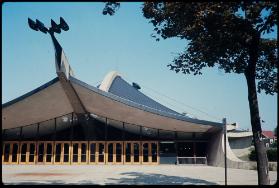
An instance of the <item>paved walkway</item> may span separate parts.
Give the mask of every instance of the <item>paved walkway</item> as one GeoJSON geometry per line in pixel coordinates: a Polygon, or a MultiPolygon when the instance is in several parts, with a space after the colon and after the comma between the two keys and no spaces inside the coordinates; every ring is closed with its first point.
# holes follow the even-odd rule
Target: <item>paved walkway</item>
{"type": "MultiPolygon", "coordinates": [[[[2,165],[2,182],[5,184],[97,184],[101,185],[110,184],[127,184],[131,185],[156,184],[166,185],[175,184],[182,184],[187,185],[191,184],[200,185],[213,185],[215,184],[224,185],[224,168],[207,166],[192,166],[160,165],[155,165],[151,166],[145,165],[2,165]]],[[[228,185],[257,185],[257,172],[254,170],[228,169],[228,185]]],[[[270,174],[271,183],[274,184],[277,180],[277,171],[271,171],[270,174]]]]}

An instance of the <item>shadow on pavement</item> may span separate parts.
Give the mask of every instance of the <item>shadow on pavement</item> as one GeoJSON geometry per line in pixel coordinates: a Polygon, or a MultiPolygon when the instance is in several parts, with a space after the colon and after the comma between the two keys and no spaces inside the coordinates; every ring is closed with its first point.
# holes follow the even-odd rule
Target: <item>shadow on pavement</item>
{"type": "MultiPolygon", "coordinates": [[[[212,182],[200,179],[189,178],[187,177],[171,176],[160,174],[149,173],[129,172],[119,174],[124,176],[125,177],[115,178],[108,178],[104,177],[104,181],[100,183],[102,184],[111,185],[120,185],[118,184],[127,185],[219,185],[214,182],[212,182]]],[[[56,185],[74,185],[72,184],[79,185],[96,185],[100,182],[96,182],[92,176],[92,180],[81,180],[77,182],[73,183],[67,182],[68,181],[56,180],[46,180],[40,181],[36,180],[20,182],[13,183],[9,183],[7,184],[26,185],[51,185],[49,184],[56,185]]]]}
{"type": "Polygon", "coordinates": [[[205,180],[199,179],[188,178],[188,177],[171,176],[159,174],[153,174],[155,173],[149,174],[145,173],[133,172],[126,172],[128,173],[124,173],[120,174],[123,175],[127,176],[119,179],[113,178],[108,178],[108,180],[111,180],[115,182],[107,184],[136,184],[141,185],[145,184],[158,185],[187,185],[191,184],[196,185],[219,185],[214,182],[210,182],[205,180]]]}

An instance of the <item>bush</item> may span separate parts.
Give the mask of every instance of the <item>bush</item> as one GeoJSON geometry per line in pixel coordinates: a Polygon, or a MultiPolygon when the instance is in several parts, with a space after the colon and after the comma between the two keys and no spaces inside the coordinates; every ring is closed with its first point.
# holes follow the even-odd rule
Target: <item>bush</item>
{"type": "MultiPolygon", "coordinates": [[[[276,149],[272,148],[273,149],[268,149],[267,152],[268,161],[277,161],[277,147],[276,149]]],[[[253,151],[252,149],[249,155],[249,159],[252,161],[256,161],[256,153],[254,148],[253,151]]]]}
{"type": "Polygon", "coordinates": [[[277,161],[277,148],[274,149],[273,147],[272,149],[268,149],[267,152],[268,160],[271,161],[277,161]]]}
{"type": "Polygon", "coordinates": [[[272,148],[277,148],[277,142],[273,142],[270,146],[272,148]]]}
{"type": "Polygon", "coordinates": [[[249,156],[249,160],[254,161],[256,161],[256,154],[255,149],[252,149],[250,152],[249,156]]]}

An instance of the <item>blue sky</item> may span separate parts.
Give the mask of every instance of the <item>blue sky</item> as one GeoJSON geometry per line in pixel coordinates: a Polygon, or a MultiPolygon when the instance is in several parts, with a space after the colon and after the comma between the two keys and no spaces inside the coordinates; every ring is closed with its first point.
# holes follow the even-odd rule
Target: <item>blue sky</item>
{"type": "MultiPolygon", "coordinates": [[[[3,3],[2,8],[2,104],[20,96],[34,89],[56,77],[54,62],[54,52],[50,36],[30,29],[27,23],[27,18],[41,20],[46,26],[50,26],[50,18],[59,23],[59,16],[63,17],[69,25],[69,31],[56,35],[65,52],[77,78],[91,85],[97,86],[109,71],[116,70],[129,82],[136,82],[142,87],[141,91],[161,103],[179,112],[186,112],[200,119],[221,122],[222,117],[226,117],[229,123],[238,122],[241,128],[251,130],[247,88],[244,75],[232,74],[227,74],[217,69],[205,69],[202,76],[179,74],[169,70],[167,65],[171,63],[176,54],[183,51],[187,44],[187,41],[176,38],[158,41],[151,37],[153,30],[152,24],[143,17],[141,9],[143,3],[122,3],[118,12],[113,16],[105,16],[101,14],[105,3],[48,3],[3,3]]],[[[277,94],[272,96],[262,93],[258,95],[260,116],[266,122],[262,123],[262,130],[273,130],[277,124],[277,94]]]]}

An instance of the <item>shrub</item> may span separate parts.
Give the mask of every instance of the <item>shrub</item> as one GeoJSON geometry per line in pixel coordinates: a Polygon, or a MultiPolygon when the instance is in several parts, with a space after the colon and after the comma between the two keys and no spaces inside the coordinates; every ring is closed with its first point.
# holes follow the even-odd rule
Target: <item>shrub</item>
{"type": "Polygon", "coordinates": [[[277,148],[274,149],[273,147],[272,149],[268,149],[267,152],[268,160],[271,161],[277,161],[277,148]]]}
{"type": "MultiPolygon", "coordinates": [[[[272,148],[273,149],[267,149],[267,153],[268,161],[277,161],[277,147],[276,149],[272,148]]],[[[256,161],[256,153],[254,148],[253,151],[252,149],[249,155],[249,159],[252,161],[256,161]]]]}
{"type": "Polygon", "coordinates": [[[277,148],[277,142],[273,142],[270,146],[272,148],[277,148]]]}
{"type": "Polygon", "coordinates": [[[249,160],[254,161],[256,161],[256,154],[255,149],[252,149],[250,152],[249,156],[249,160]]]}

